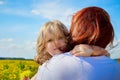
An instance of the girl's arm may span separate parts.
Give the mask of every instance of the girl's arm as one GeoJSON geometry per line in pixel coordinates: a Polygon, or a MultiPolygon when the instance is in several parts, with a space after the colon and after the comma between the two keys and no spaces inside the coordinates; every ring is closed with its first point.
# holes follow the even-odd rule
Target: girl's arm
{"type": "Polygon", "coordinates": [[[88,45],[84,44],[79,44],[81,45],[77,45],[73,48],[74,49],[70,51],[72,55],[79,56],[99,56],[103,55],[108,56],[110,55],[105,49],[97,46],[88,45]]]}

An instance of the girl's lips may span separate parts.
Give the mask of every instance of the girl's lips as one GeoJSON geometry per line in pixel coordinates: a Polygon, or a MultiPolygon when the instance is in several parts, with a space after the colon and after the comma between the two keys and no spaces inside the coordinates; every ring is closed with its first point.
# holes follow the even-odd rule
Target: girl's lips
{"type": "Polygon", "coordinates": [[[58,51],[64,52],[64,47],[60,47],[58,48],[53,49],[56,50],[60,50],[58,51]]]}
{"type": "Polygon", "coordinates": [[[56,48],[53,50],[57,50],[62,51],[62,49],[60,48],[56,48]]]}

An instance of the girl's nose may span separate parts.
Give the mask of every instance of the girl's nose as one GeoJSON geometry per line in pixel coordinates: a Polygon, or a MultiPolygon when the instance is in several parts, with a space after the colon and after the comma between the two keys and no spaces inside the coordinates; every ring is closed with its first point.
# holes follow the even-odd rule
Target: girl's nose
{"type": "Polygon", "coordinates": [[[58,40],[56,40],[54,41],[55,45],[55,46],[59,46],[59,44],[58,40]]]}
{"type": "Polygon", "coordinates": [[[55,44],[58,44],[58,42],[59,41],[55,40],[55,44]]]}

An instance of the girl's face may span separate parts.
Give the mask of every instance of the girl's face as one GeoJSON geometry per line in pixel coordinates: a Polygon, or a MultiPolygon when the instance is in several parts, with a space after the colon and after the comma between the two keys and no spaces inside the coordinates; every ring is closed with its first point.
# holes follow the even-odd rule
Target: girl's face
{"type": "Polygon", "coordinates": [[[67,43],[66,42],[65,36],[61,35],[56,36],[51,34],[47,34],[46,37],[46,41],[45,48],[48,53],[53,56],[53,55],[63,53],[63,51],[66,47],[67,43]]]}

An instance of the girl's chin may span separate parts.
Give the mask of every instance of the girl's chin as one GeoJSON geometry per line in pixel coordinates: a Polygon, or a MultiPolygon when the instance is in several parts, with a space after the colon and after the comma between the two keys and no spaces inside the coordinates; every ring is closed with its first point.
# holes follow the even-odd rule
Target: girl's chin
{"type": "Polygon", "coordinates": [[[63,54],[63,52],[59,52],[52,55],[52,56],[56,55],[63,54]]]}

